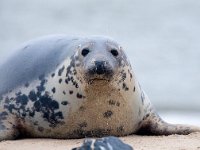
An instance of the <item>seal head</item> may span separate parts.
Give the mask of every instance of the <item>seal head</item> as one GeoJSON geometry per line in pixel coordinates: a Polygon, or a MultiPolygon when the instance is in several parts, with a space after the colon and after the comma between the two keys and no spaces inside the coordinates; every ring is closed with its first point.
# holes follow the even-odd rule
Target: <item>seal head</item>
{"type": "Polygon", "coordinates": [[[124,57],[125,55],[120,46],[116,43],[111,40],[106,40],[106,42],[104,38],[101,42],[95,43],[95,41],[90,41],[89,44],[85,45],[79,45],[79,47],[76,56],[77,58],[80,62],[80,67],[78,67],[77,71],[83,76],[83,80],[87,83],[91,84],[95,81],[112,81],[117,74],[118,76],[120,72],[123,68],[122,62],[125,62],[124,57]]]}

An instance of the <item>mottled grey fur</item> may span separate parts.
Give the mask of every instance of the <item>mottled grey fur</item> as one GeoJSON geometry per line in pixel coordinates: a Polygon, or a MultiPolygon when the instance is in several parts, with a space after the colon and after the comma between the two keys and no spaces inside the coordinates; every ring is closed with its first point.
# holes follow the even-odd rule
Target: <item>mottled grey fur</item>
{"type": "Polygon", "coordinates": [[[107,135],[123,136],[134,133],[140,134],[151,135],[188,134],[196,131],[200,131],[197,127],[178,125],[172,125],[165,122],[158,116],[153,108],[149,99],[140,86],[137,80],[129,62],[121,46],[109,38],[101,36],[79,37],[73,37],[62,35],[57,35],[37,39],[24,44],[16,50],[14,54],[1,64],[0,69],[0,140],[10,139],[14,139],[21,136],[24,137],[69,138],[79,138],[89,136],[95,136],[99,137],[107,135]],[[89,49],[88,55],[84,56],[83,50],[89,49]]]}
{"type": "Polygon", "coordinates": [[[17,86],[19,86],[38,78],[38,76],[46,74],[52,71],[53,70],[55,70],[56,66],[60,64],[63,60],[71,54],[73,53],[72,49],[70,49],[70,43],[71,45],[75,42],[77,42],[78,38],[74,37],[62,36],[52,36],[50,37],[46,37],[31,41],[18,48],[13,55],[0,65],[0,95],[1,95],[13,89],[17,86]]]}

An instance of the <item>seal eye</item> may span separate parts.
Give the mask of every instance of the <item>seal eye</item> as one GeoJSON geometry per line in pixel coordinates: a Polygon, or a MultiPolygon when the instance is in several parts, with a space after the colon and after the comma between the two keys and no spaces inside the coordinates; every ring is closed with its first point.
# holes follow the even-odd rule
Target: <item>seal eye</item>
{"type": "Polygon", "coordinates": [[[81,53],[84,57],[90,52],[89,49],[85,48],[86,49],[83,49],[81,53]]]}
{"type": "Polygon", "coordinates": [[[112,48],[111,53],[112,55],[116,57],[117,57],[119,53],[118,52],[117,50],[113,49],[112,48]]]}

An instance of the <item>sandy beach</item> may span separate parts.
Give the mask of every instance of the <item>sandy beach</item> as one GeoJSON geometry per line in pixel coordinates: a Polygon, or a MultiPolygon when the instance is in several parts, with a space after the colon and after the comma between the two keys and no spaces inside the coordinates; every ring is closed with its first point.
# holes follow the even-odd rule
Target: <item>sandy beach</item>
{"type": "MultiPolygon", "coordinates": [[[[189,135],[180,135],[160,136],[141,136],[133,135],[125,137],[121,137],[121,138],[124,142],[129,144],[136,150],[200,150],[200,133],[193,133],[189,135]]],[[[65,140],[45,139],[23,139],[25,140],[6,141],[0,142],[0,150],[36,150],[34,149],[43,150],[69,150],[82,144],[83,139],[73,140],[65,140]]]]}

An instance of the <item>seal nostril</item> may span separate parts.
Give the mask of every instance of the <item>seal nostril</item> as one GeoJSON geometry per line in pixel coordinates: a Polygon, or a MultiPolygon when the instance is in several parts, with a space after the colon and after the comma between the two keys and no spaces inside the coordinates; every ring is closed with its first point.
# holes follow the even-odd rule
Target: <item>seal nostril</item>
{"type": "Polygon", "coordinates": [[[105,61],[97,61],[93,62],[95,63],[95,69],[96,73],[100,75],[100,74],[104,74],[106,70],[105,65],[105,61]]]}
{"type": "Polygon", "coordinates": [[[96,66],[104,66],[105,62],[106,61],[96,61],[94,62],[96,66]]]}

